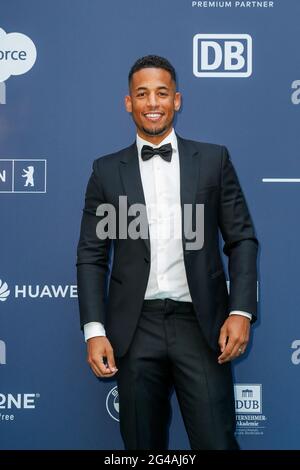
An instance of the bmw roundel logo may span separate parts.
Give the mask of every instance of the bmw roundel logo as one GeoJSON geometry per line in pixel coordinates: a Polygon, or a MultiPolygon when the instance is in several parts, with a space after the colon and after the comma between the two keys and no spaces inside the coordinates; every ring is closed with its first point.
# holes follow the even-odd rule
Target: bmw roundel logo
{"type": "Polygon", "coordinates": [[[107,396],[106,401],[106,407],[109,414],[114,420],[119,421],[119,398],[117,386],[115,386],[115,387],[111,389],[107,396]]]}

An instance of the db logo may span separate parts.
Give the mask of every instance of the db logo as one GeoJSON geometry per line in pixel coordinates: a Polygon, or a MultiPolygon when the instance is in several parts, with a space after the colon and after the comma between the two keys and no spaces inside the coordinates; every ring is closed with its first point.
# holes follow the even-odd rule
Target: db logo
{"type": "Polygon", "coordinates": [[[193,39],[193,72],[196,77],[249,77],[252,73],[252,39],[250,35],[246,34],[196,34],[193,39]]]}

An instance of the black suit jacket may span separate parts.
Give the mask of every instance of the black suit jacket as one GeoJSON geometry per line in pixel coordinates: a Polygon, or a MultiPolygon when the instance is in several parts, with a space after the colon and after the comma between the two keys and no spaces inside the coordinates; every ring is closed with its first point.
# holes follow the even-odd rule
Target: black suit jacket
{"type": "MultiPolygon", "coordinates": [[[[180,182],[181,204],[204,204],[204,246],[197,250],[187,250],[186,241],[183,236],[183,246],[184,260],[189,289],[200,327],[207,341],[212,348],[218,351],[218,340],[220,329],[231,310],[241,310],[251,313],[255,322],[257,305],[256,294],[257,287],[256,262],[258,244],[246,202],[226,148],[222,146],[183,139],[177,135],[180,161],[180,182]],[[220,253],[219,232],[224,239],[224,252],[229,258],[228,270],[230,281],[230,294],[228,295],[224,270],[220,253]]],[[[96,234],[96,226],[100,219],[96,214],[97,206],[102,203],[112,203],[118,215],[119,195],[127,196],[128,204],[145,203],[139,168],[136,142],[130,146],[118,152],[95,160],[93,164],[93,171],[87,186],[77,257],[78,292],[81,327],[87,322],[98,321],[105,325],[107,336],[111,343],[116,356],[122,357],[128,349],[139,319],[149,276],[151,255],[149,239],[119,239],[117,234],[116,240],[100,240],[96,234]],[[107,285],[110,246],[113,245],[113,260],[110,280],[107,285]]]]}

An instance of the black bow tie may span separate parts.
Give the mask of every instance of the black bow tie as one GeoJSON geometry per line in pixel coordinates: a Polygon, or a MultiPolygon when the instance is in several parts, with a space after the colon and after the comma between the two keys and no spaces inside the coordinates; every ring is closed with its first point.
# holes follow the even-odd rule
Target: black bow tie
{"type": "Polygon", "coordinates": [[[158,148],[154,148],[152,147],[147,145],[143,145],[141,153],[141,157],[144,161],[148,160],[154,156],[154,155],[158,155],[166,161],[170,162],[172,157],[172,147],[171,142],[167,144],[162,146],[158,148]]]}

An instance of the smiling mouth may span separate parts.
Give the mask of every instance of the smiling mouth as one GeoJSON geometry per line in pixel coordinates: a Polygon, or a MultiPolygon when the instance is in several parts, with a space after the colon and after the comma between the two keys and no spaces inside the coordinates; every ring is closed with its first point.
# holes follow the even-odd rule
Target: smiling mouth
{"type": "Polygon", "coordinates": [[[156,113],[152,112],[154,113],[145,113],[144,116],[148,121],[152,122],[156,122],[160,120],[163,115],[162,113],[156,113]]]}

